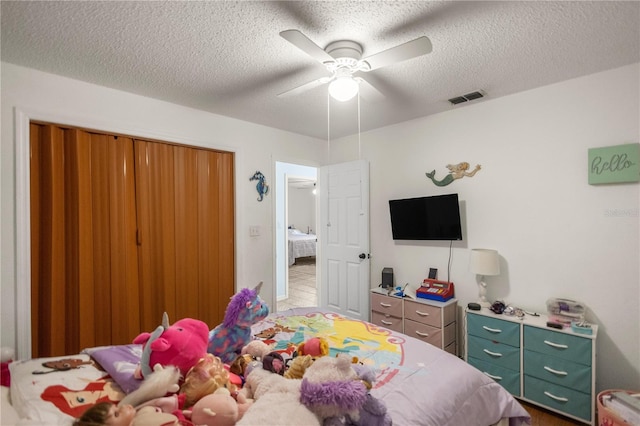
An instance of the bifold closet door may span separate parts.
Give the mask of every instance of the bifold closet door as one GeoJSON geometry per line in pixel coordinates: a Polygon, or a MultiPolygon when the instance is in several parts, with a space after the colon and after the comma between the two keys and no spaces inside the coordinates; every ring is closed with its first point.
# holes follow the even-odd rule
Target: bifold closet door
{"type": "Polygon", "coordinates": [[[30,195],[31,215],[31,279],[32,353],[34,357],[66,355],[77,353],[84,348],[99,345],[128,343],[140,332],[136,224],[133,142],[131,138],[93,134],[82,130],[65,128],[53,125],[32,123],[30,127],[31,156],[30,165],[31,191],[30,195]]]}
{"type": "Polygon", "coordinates": [[[227,305],[234,292],[235,274],[234,263],[234,155],[230,153],[147,141],[135,140],[138,219],[139,223],[140,297],[141,323],[143,329],[151,331],[160,324],[163,312],[168,312],[170,323],[185,317],[201,319],[211,328],[222,322],[227,305]]]}

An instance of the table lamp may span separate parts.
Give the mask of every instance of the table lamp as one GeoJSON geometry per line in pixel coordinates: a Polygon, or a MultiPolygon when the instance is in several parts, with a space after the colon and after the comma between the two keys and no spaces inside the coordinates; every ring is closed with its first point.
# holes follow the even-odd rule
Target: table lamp
{"type": "Polygon", "coordinates": [[[478,282],[479,296],[478,303],[483,307],[489,307],[490,305],[486,297],[486,284],[483,279],[484,276],[494,276],[500,274],[499,256],[497,250],[485,249],[472,249],[470,259],[470,271],[475,274],[481,276],[478,282]]]}

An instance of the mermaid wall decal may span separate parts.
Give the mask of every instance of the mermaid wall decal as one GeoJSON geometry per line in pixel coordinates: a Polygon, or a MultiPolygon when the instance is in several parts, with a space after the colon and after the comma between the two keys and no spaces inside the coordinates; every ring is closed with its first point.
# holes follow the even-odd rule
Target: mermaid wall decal
{"type": "Polygon", "coordinates": [[[428,178],[431,179],[434,184],[438,186],[446,186],[450,184],[455,180],[465,177],[472,177],[482,168],[478,163],[475,167],[471,172],[467,172],[470,166],[468,162],[462,162],[454,165],[450,164],[446,166],[449,172],[443,179],[439,180],[436,179],[435,176],[436,171],[429,172],[425,173],[428,178]]]}

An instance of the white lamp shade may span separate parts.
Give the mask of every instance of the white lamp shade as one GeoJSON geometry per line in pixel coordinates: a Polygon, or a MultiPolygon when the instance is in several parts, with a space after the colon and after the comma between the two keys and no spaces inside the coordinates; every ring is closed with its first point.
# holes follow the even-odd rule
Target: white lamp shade
{"type": "Polygon", "coordinates": [[[491,276],[499,275],[500,271],[499,256],[497,250],[485,249],[471,249],[470,266],[470,271],[478,275],[491,276]]]}
{"type": "Polygon", "coordinates": [[[347,101],[353,98],[358,92],[358,82],[349,75],[347,76],[339,76],[329,84],[328,90],[330,95],[335,99],[339,101],[347,101]]]}

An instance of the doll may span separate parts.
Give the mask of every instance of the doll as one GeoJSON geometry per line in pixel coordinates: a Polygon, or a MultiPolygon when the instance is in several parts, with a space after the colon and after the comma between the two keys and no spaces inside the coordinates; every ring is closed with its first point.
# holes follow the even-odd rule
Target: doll
{"type": "Polygon", "coordinates": [[[146,426],[150,425],[159,426],[170,426],[187,425],[188,423],[181,422],[178,417],[172,414],[162,412],[160,409],[150,406],[143,407],[137,410],[131,405],[125,405],[119,406],[110,402],[100,402],[87,409],[82,415],[74,421],[73,426],[146,426]]]}

